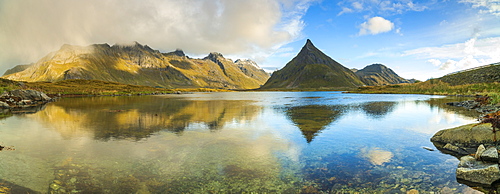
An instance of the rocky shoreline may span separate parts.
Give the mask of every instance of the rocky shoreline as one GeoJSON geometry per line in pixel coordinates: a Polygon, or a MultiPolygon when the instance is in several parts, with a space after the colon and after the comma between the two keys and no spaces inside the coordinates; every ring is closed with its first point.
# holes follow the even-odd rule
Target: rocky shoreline
{"type": "Polygon", "coordinates": [[[34,90],[23,90],[19,89],[17,90],[7,91],[0,94],[0,116],[4,115],[8,115],[14,113],[26,113],[35,112],[40,109],[41,106],[47,103],[55,100],[55,98],[52,98],[42,92],[34,90]]]}
{"type": "MultiPolygon", "coordinates": [[[[458,182],[465,184],[472,187],[480,187],[486,192],[496,192],[500,191],[500,163],[499,154],[500,146],[498,142],[500,138],[500,130],[496,127],[500,120],[498,117],[493,118],[494,121],[485,122],[484,118],[490,118],[492,117],[482,116],[477,119],[482,122],[465,125],[449,129],[445,129],[437,132],[430,140],[435,146],[439,150],[443,153],[457,157],[460,161],[456,170],[456,175],[458,182]]],[[[467,101],[446,103],[447,105],[461,107],[478,112],[485,115],[495,115],[500,113],[500,105],[490,105],[488,96],[476,96],[476,99],[467,101]]]]}

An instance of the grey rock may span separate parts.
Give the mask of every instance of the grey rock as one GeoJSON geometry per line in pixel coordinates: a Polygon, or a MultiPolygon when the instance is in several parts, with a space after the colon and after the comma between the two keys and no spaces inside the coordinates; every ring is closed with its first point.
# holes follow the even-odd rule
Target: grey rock
{"type": "Polygon", "coordinates": [[[456,171],[456,175],[457,179],[459,179],[482,184],[486,185],[490,185],[494,182],[500,179],[500,170],[498,164],[485,163],[481,161],[477,161],[474,157],[470,156],[463,156],[460,160],[460,162],[456,171]]]}
{"type": "Polygon", "coordinates": [[[463,155],[467,155],[468,153],[467,151],[457,146],[453,145],[449,143],[447,143],[444,147],[443,145],[443,149],[454,152],[455,153],[461,154],[463,155]]]}
{"type": "Polygon", "coordinates": [[[25,100],[40,101],[49,101],[52,99],[45,94],[45,93],[33,90],[13,90],[11,91],[10,92],[10,96],[15,96],[21,98],[21,100],[25,100]]]}
{"type": "Polygon", "coordinates": [[[449,129],[445,129],[437,132],[431,139],[438,149],[441,149],[440,145],[444,146],[445,145],[450,144],[459,147],[464,150],[468,151],[464,154],[471,154],[476,152],[477,147],[483,144],[486,146],[493,146],[497,143],[494,139],[495,134],[498,138],[500,135],[500,130],[497,130],[494,134],[492,131],[492,125],[489,123],[482,123],[478,124],[470,124],[457,127],[449,129]],[[473,150],[472,153],[468,150],[473,150]]]}
{"type": "Polygon", "coordinates": [[[481,155],[486,149],[482,143],[480,146],[479,145],[475,154],[475,158],[476,160],[480,160],[481,159],[481,155]]]}
{"type": "Polygon", "coordinates": [[[4,91],[1,95],[0,93],[0,98],[5,98],[9,96],[8,92],[6,91],[4,91]]]}
{"type": "Polygon", "coordinates": [[[496,163],[500,162],[499,161],[499,157],[497,149],[494,147],[490,147],[483,152],[480,157],[482,161],[486,161],[496,163]]]}
{"type": "Polygon", "coordinates": [[[0,101],[0,109],[7,109],[11,107],[6,103],[1,101],[0,101]]]}

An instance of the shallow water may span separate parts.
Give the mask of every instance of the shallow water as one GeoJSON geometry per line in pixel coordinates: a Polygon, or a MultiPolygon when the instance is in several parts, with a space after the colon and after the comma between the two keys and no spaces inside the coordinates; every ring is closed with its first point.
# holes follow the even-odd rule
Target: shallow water
{"type": "Polygon", "coordinates": [[[446,101],[453,101],[457,99],[445,99],[441,96],[372,94],[345,94],[337,92],[235,92],[231,93],[202,93],[158,96],[66,98],[49,104],[42,110],[33,114],[16,115],[0,120],[0,144],[16,149],[0,152],[0,186],[8,185],[43,193],[85,192],[96,193],[219,193],[263,192],[274,193],[355,193],[404,193],[413,189],[423,193],[433,192],[450,193],[472,192],[471,188],[456,182],[455,173],[459,159],[436,151],[429,151],[421,147],[435,148],[429,139],[438,130],[475,122],[475,113],[460,113],[441,104],[446,101]]]}

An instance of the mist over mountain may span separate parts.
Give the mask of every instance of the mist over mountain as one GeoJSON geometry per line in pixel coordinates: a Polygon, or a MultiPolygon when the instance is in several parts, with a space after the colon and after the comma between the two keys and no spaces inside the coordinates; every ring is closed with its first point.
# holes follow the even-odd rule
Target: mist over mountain
{"type": "Polygon", "coordinates": [[[15,67],[7,71],[3,78],[20,81],[47,81],[51,82],[69,79],[92,79],[138,85],[171,88],[204,88],[247,89],[258,88],[268,79],[269,75],[254,62],[249,60],[240,60],[234,61],[227,59],[220,53],[211,53],[203,59],[193,59],[185,55],[181,49],[168,53],[162,53],[147,46],[136,43],[129,45],[119,45],[97,44],[86,46],[63,45],[59,50],[48,54],[33,65],[15,67]]]}

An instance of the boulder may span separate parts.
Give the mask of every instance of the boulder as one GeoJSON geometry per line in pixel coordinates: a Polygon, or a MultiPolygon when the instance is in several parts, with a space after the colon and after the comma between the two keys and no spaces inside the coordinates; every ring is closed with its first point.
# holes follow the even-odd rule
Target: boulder
{"type": "Polygon", "coordinates": [[[494,134],[492,130],[492,125],[489,123],[479,123],[477,124],[470,124],[461,126],[454,128],[442,130],[437,132],[431,139],[431,140],[440,151],[445,146],[448,144],[458,147],[466,151],[468,153],[461,153],[462,155],[467,154],[472,154],[476,152],[476,148],[482,144],[485,146],[495,146],[497,137],[500,137],[500,130],[497,130],[494,134]]]}
{"type": "Polygon", "coordinates": [[[456,175],[457,179],[463,180],[486,185],[490,185],[494,182],[500,179],[500,171],[498,163],[486,163],[481,161],[477,161],[474,157],[470,156],[463,156],[460,160],[460,162],[456,171],[456,175]]]}
{"type": "Polygon", "coordinates": [[[475,154],[475,158],[476,160],[480,160],[481,159],[481,155],[486,149],[482,143],[477,149],[476,153],[475,154]]]}
{"type": "Polygon", "coordinates": [[[461,155],[467,155],[468,153],[467,151],[457,146],[453,145],[449,143],[446,143],[448,144],[444,144],[446,145],[441,148],[447,151],[461,155]]]}
{"type": "Polygon", "coordinates": [[[49,101],[52,99],[49,97],[44,93],[39,91],[31,90],[13,90],[11,91],[10,92],[10,96],[15,96],[21,98],[21,100],[42,101],[49,101]]]}
{"type": "Polygon", "coordinates": [[[11,107],[5,102],[1,101],[0,101],[0,109],[7,109],[11,107]]]}
{"type": "Polygon", "coordinates": [[[499,157],[497,149],[494,147],[490,147],[487,149],[480,155],[480,159],[483,161],[491,162],[496,163],[500,162],[499,161],[499,157]]]}

